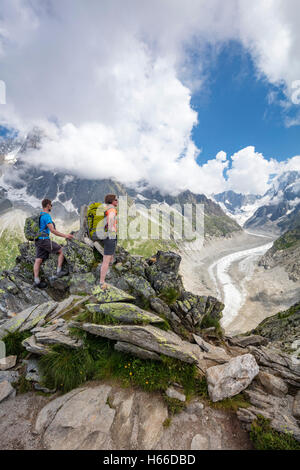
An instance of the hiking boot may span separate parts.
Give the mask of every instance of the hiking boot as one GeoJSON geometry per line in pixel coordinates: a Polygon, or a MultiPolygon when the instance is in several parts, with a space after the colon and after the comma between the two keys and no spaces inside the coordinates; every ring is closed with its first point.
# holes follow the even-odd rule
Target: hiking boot
{"type": "Polygon", "coordinates": [[[56,278],[60,278],[68,275],[69,273],[66,271],[61,271],[55,275],[56,278]]]}
{"type": "Polygon", "coordinates": [[[35,287],[42,289],[43,289],[47,287],[47,283],[43,281],[41,281],[38,283],[34,282],[33,286],[34,284],[34,288],[35,287]]]}

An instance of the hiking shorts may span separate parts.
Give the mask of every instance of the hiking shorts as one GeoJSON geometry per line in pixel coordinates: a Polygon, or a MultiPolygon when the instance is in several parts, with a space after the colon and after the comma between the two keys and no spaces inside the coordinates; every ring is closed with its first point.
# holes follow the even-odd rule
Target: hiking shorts
{"type": "Polygon", "coordinates": [[[44,261],[48,259],[50,253],[56,254],[61,248],[61,246],[55,242],[54,242],[49,239],[39,239],[35,241],[36,251],[36,258],[40,258],[44,261]]]}
{"type": "Polygon", "coordinates": [[[118,238],[114,239],[107,238],[102,241],[102,245],[104,248],[104,255],[114,255],[115,253],[117,243],[117,239],[118,238]]]}

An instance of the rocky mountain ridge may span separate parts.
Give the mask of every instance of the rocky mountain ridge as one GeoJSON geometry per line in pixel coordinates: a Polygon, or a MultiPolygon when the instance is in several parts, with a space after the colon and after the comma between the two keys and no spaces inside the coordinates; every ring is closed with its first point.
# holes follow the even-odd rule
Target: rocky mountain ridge
{"type": "Polygon", "coordinates": [[[11,354],[1,363],[0,380],[0,413],[11,409],[10,403],[19,397],[11,383],[30,383],[34,389],[49,392],[49,402],[40,407],[32,422],[31,436],[38,436],[41,447],[52,449],[149,449],[178,448],[199,449],[252,448],[239,422],[253,432],[260,416],[264,416],[277,439],[285,439],[285,429],[293,436],[293,445],[300,440],[299,419],[299,402],[300,366],[297,358],[286,351],[276,349],[268,336],[251,334],[239,337],[225,337],[219,324],[224,305],[215,298],[193,294],[185,290],[178,272],[181,258],[177,253],[159,251],[149,258],[132,255],[119,246],[108,276],[109,289],[103,292],[98,285],[99,273],[102,256],[92,243],[86,244],[78,231],[78,240],[69,241],[64,248],[66,268],[70,273],[62,279],[54,279],[56,259],[53,255],[44,265],[42,273],[50,287],[40,292],[32,287],[32,265],[34,258],[34,247],[29,243],[22,243],[16,265],[12,270],[3,272],[0,281],[0,303],[1,307],[0,336],[9,348],[17,334],[22,342],[18,350],[29,354],[30,364],[22,362],[21,354],[11,354]],[[243,443],[229,437],[230,429],[226,424],[226,411],[214,409],[212,404],[235,399],[243,402],[230,417],[243,443]],[[122,391],[107,379],[113,372],[130,387],[122,391]],[[185,429],[187,433],[184,439],[174,437],[185,429]],[[90,420],[91,415],[96,417],[93,425],[90,420]],[[174,416],[174,408],[182,412],[174,416]],[[136,389],[137,384],[143,391],[136,389]]]}

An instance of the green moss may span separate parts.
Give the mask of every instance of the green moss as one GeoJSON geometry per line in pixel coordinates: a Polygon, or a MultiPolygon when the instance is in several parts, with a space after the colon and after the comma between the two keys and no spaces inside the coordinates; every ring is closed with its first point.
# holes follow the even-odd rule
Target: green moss
{"type": "Polygon", "coordinates": [[[255,421],[251,425],[250,437],[254,445],[257,450],[300,450],[300,443],[293,437],[291,433],[287,432],[280,433],[272,429],[270,425],[270,420],[265,418],[260,414],[255,421]]]}
{"type": "Polygon", "coordinates": [[[32,335],[29,331],[20,332],[18,331],[14,331],[16,332],[11,332],[6,335],[6,336],[2,338],[2,341],[4,341],[6,348],[6,356],[15,355],[19,357],[24,358],[28,353],[24,347],[22,345],[22,341],[32,335]]]}

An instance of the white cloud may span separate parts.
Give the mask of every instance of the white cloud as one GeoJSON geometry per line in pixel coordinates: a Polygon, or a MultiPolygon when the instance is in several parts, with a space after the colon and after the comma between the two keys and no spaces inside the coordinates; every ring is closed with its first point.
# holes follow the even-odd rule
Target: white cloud
{"type": "Polygon", "coordinates": [[[228,170],[228,181],[223,177],[229,163],[223,151],[200,167],[195,161],[199,153],[191,138],[192,128],[198,121],[190,103],[192,89],[202,86],[206,79],[201,52],[208,43],[216,48],[231,39],[240,41],[252,54],[259,73],[273,84],[283,84],[289,97],[293,81],[300,78],[300,59],[298,18],[300,9],[299,0],[254,0],[250,3],[243,0],[190,0],[186,3],[181,0],[153,0],[149,2],[138,0],[88,0],[46,0],[1,0],[0,45],[1,77],[7,84],[7,105],[1,109],[0,121],[10,123],[23,130],[37,124],[45,128],[50,135],[43,145],[40,155],[28,154],[28,162],[50,168],[55,168],[94,178],[115,177],[124,182],[133,184],[140,179],[146,179],[166,193],[189,189],[196,192],[214,193],[230,187],[243,192],[263,192],[268,184],[268,176],[276,166],[275,162],[266,160],[250,146],[233,155],[232,168],[228,170]],[[197,48],[199,63],[188,63],[185,52],[187,47],[197,48]],[[58,128],[50,124],[49,119],[58,122],[58,128]],[[197,67],[197,78],[193,75],[197,67]]]}

